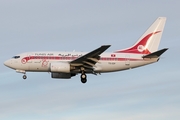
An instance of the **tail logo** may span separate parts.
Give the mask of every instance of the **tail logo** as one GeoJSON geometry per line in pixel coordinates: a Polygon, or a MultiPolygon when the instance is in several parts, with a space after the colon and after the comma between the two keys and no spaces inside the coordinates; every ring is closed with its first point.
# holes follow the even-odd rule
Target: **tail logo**
{"type": "Polygon", "coordinates": [[[162,31],[157,31],[152,33],[151,33],[147,35],[137,42],[136,44],[129,48],[122,50],[117,51],[115,52],[122,53],[130,53],[143,54],[147,54],[151,53],[148,48],[147,42],[149,41],[147,40],[153,40],[149,38],[153,37],[152,36],[162,31]]]}
{"type": "Polygon", "coordinates": [[[145,49],[146,48],[142,45],[139,45],[137,48],[137,49],[139,52],[143,52],[145,49]]]}

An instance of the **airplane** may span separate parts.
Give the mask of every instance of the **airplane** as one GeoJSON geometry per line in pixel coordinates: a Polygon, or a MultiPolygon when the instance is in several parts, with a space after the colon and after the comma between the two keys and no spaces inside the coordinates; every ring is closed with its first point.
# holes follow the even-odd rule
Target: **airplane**
{"type": "Polygon", "coordinates": [[[77,75],[77,74],[81,74],[80,77],[82,84],[87,82],[87,74],[93,74],[95,75],[103,73],[119,71],[130,69],[150,64],[159,61],[160,57],[168,48],[163,48],[165,49],[158,50],[158,48],[164,28],[166,20],[166,17],[159,17],[147,30],[134,45],[128,48],[120,50],[113,52],[103,53],[112,45],[103,45],[96,49],[88,53],[84,52],[53,52],[49,51],[45,52],[30,52],[19,54],[14,56],[10,59],[4,62],[4,65],[14,70],[19,73],[23,73],[23,79],[27,79],[26,72],[50,72],[52,78],[61,79],[69,79],[77,75]]]}

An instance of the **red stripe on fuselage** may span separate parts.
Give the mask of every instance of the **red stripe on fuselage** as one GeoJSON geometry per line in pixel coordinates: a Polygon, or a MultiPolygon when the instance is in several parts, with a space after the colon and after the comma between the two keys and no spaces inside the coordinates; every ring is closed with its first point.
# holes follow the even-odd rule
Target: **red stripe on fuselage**
{"type": "MultiPolygon", "coordinates": [[[[52,56],[28,56],[30,57],[25,57],[20,61],[24,61],[28,62],[30,60],[74,60],[78,58],[79,57],[66,57],[52,56]]],[[[110,57],[101,57],[100,60],[103,61],[128,61],[126,60],[135,61],[142,61],[143,59],[128,58],[124,58],[110,57]]],[[[21,63],[25,64],[25,62],[23,62],[21,63]]]]}

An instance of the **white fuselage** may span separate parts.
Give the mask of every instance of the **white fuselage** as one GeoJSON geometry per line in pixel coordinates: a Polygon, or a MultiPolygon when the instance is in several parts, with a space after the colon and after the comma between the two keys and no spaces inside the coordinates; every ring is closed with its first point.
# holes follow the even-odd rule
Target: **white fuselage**
{"type": "Polygon", "coordinates": [[[104,53],[111,45],[103,45],[96,49],[92,51],[87,53],[83,52],[49,52],[51,51],[45,52],[30,52],[17,55],[10,59],[4,62],[6,66],[16,70],[16,71],[24,74],[22,79],[27,79],[26,72],[51,72],[51,77],[54,78],[65,79],[69,79],[74,76],[75,76],[79,73],[81,74],[80,78],[82,83],[87,83],[87,78],[86,73],[95,74],[99,73],[112,72],[124,70],[138,67],[146,65],[158,61],[160,55],[164,53],[168,48],[161,49],[163,50],[158,50],[158,48],[161,38],[166,20],[166,17],[159,17],[147,30],[137,41],[134,45],[128,48],[121,50],[117,50],[112,53],[104,53]]]}
{"type": "MultiPolygon", "coordinates": [[[[76,59],[81,56],[85,55],[87,53],[83,52],[27,52],[29,53],[25,53],[17,55],[16,56],[15,58],[12,58],[6,61],[5,64],[9,67],[16,70],[18,72],[24,71],[39,72],[51,72],[50,69],[50,67],[51,63],[60,62],[69,62],[76,59]]],[[[157,58],[148,58],[144,59],[142,58],[143,54],[122,53],[121,53],[103,53],[99,56],[101,56],[100,60],[96,63],[94,67],[94,71],[98,73],[111,72],[124,70],[132,68],[138,67],[152,63],[157,61],[159,59],[157,58]]]]}

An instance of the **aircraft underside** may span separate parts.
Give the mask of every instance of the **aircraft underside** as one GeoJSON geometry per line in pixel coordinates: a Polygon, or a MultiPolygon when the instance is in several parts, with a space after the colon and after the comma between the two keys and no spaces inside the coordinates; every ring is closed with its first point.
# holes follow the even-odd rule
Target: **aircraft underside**
{"type": "Polygon", "coordinates": [[[152,63],[157,61],[157,59],[145,60],[141,59],[143,60],[137,61],[129,61],[113,62],[100,62],[96,64],[93,70],[88,68],[80,67],[77,66],[70,70],[62,70],[58,69],[57,64],[54,65],[56,65],[55,67],[57,68],[52,69],[52,65],[51,63],[46,66],[48,67],[42,67],[41,64],[34,64],[30,63],[26,65],[28,66],[27,68],[29,69],[23,70],[16,70],[16,72],[23,73],[23,79],[27,79],[26,72],[51,72],[51,77],[57,79],[70,79],[70,78],[75,76],[79,74],[80,74],[80,78],[82,83],[86,83],[87,81],[87,74],[93,74],[95,75],[103,73],[112,72],[120,71],[129,69],[138,67],[152,63]],[[143,61],[145,62],[142,62],[143,61]]]}

